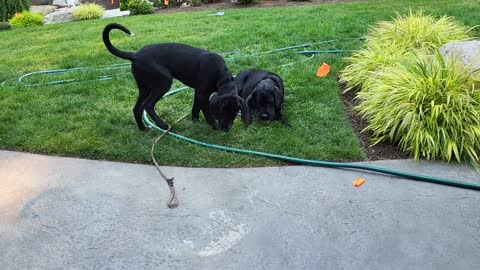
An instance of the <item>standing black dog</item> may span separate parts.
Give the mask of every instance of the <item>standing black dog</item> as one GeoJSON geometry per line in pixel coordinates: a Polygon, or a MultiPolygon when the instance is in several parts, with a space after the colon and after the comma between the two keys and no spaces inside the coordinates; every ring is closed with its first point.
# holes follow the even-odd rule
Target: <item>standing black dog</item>
{"type": "Polygon", "coordinates": [[[200,109],[202,111],[207,122],[215,129],[219,127],[226,132],[231,128],[240,109],[244,122],[249,123],[251,117],[245,101],[238,96],[233,77],[227,68],[224,59],[220,56],[209,51],[177,43],[165,43],[148,45],[136,52],[128,52],[119,50],[112,45],[109,39],[110,30],[118,29],[128,34],[133,35],[126,27],[116,23],[112,23],[107,25],[103,31],[103,41],[108,50],[117,57],[130,60],[132,64],[131,69],[139,90],[139,95],[133,110],[134,116],[139,129],[144,130],[145,126],[142,120],[142,113],[144,108],[159,128],[166,129],[170,127],[155,113],[154,106],[158,101],[171,87],[173,79],[177,79],[195,90],[192,112],[192,121],[198,121],[200,109]],[[218,93],[214,106],[210,106],[209,96],[214,92],[218,93]],[[217,122],[212,114],[219,115],[217,122]],[[220,111],[212,112],[211,109],[220,111]],[[217,107],[216,104],[223,104],[217,107]]]}
{"type": "Polygon", "coordinates": [[[246,100],[251,112],[255,112],[258,114],[258,118],[263,121],[267,121],[280,120],[285,126],[290,127],[290,124],[284,119],[281,111],[284,98],[284,88],[282,79],[276,74],[268,71],[256,69],[247,69],[238,74],[234,80],[240,96],[246,100]]]}

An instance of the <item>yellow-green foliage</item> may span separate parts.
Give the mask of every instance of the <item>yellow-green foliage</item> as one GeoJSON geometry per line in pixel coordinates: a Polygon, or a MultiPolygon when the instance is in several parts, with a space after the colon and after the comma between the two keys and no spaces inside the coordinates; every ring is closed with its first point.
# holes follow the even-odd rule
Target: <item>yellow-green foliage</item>
{"type": "Polygon", "coordinates": [[[346,91],[356,88],[359,101],[357,108],[368,123],[367,129],[373,132],[373,143],[388,141],[399,144],[402,150],[409,152],[416,158],[439,159],[447,161],[468,161],[477,167],[480,153],[480,73],[464,68],[458,59],[451,57],[446,63],[438,52],[440,46],[450,41],[469,39],[470,29],[445,16],[438,19],[422,13],[409,12],[406,16],[399,16],[391,22],[380,22],[370,29],[363,48],[355,52],[346,60],[348,64],[341,72],[340,79],[348,85],[346,91]]]}
{"type": "Polygon", "coordinates": [[[386,44],[397,43],[401,48],[409,49],[426,48],[435,50],[444,44],[450,41],[461,40],[468,38],[468,33],[470,29],[456,21],[451,17],[444,16],[438,19],[430,15],[426,15],[422,12],[416,12],[410,11],[407,15],[403,16],[399,15],[392,22],[386,21],[378,22],[370,31],[367,37],[367,42],[376,42],[381,41],[386,44]]]}
{"type": "Polygon", "coordinates": [[[442,45],[450,41],[463,40],[467,39],[469,36],[470,29],[457,22],[450,17],[445,16],[438,19],[420,12],[415,13],[411,11],[405,16],[398,15],[393,21],[383,21],[378,23],[369,29],[364,47],[345,60],[349,65],[345,67],[340,76],[341,80],[347,84],[347,90],[354,88],[361,88],[364,82],[373,78],[376,72],[380,71],[385,67],[398,62],[405,55],[410,52],[419,50],[432,52],[438,49],[442,45]]]}
{"type": "Polygon", "coordinates": [[[88,20],[97,19],[101,18],[104,14],[105,10],[102,6],[99,5],[94,3],[89,3],[91,4],[82,4],[75,8],[75,9],[72,14],[73,18],[78,21],[83,20],[88,20]]]}
{"type": "Polygon", "coordinates": [[[474,164],[478,163],[480,152],[480,88],[480,73],[473,73],[468,68],[464,68],[458,58],[451,57],[449,61],[445,62],[440,54],[430,55],[422,53],[414,56],[413,60],[403,61],[396,65],[391,66],[378,73],[375,80],[371,80],[364,86],[370,91],[360,91],[357,95],[360,101],[357,108],[369,123],[368,128],[374,133],[374,143],[386,140],[398,143],[403,150],[413,154],[415,158],[440,159],[447,161],[455,160],[459,161],[466,160],[474,164]]]}
{"type": "Polygon", "coordinates": [[[13,27],[23,27],[39,25],[43,25],[43,15],[39,13],[32,13],[28,11],[24,11],[20,13],[19,13],[9,20],[9,24],[13,27]]]}

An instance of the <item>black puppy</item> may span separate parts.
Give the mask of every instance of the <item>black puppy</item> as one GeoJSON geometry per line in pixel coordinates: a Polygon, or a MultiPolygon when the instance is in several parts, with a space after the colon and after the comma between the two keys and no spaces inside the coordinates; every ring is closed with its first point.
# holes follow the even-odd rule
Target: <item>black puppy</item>
{"type": "Polygon", "coordinates": [[[168,125],[156,114],[154,107],[158,100],[171,88],[172,80],[176,79],[195,90],[192,112],[192,121],[198,121],[200,109],[202,111],[207,122],[216,130],[218,124],[212,114],[223,116],[219,118],[219,127],[226,132],[231,128],[240,109],[242,113],[242,118],[247,124],[251,117],[245,101],[238,96],[233,77],[227,68],[223,58],[217,54],[201,49],[178,43],[165,43],[148,45],[136,52],[128,52],[119,50],[112,45],[109,39],[110,30],[118,29],[128,34],[133,35],[127,28],[119,24],[113,23],[107,25],[103,31],[103,41],[108,50],[115,56],[132,61],[131,70],[138,86],[139,94],[137,101],[133,109],[134,116],[139,129],[144,131],[145,127],[142,118],[144,108],[159,128],[168,129],[168,125]],[[213,92],[217,92],[218,96],[215,103],[223,104],[223,106],[209,105],[209,97],[213,92]],[[213,113],[210,108],[214,109],[213,113]]]}
{"type": "Polygon", "coordinates": [[[278,75],[268,71],[256,69],[247,69],[238,74],[235,79],[235,83],[238,90],[239,95],[246,100],[250,110],[257,112],[259,120],[266,121],[280,120],[285,126],[290,127],[290,125],[283,117],[281,111],[284,98],[284,92],[283,81],[278,75]]]}

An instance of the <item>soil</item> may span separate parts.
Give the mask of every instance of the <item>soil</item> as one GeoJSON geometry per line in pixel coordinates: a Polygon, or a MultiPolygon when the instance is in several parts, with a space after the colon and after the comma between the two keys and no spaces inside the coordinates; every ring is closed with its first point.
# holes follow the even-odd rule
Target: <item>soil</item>
{"type": "Polygon", "coordinates": [[[306,5],[327,3],[350,2],[354,2],[367,1],[365,0],[313,0],[301,1],[279,0],[263,0],[259,3],[255,4],[242,5],[238,3],[234,3],[229,0],[209,0],[209,3],[200,6],[182,7],[171,7],[164,9],[160,9],[155,12],[159,13],[163,13],[184,12],[204,10],[215,9],[229,9],[233,8],[262,7],[285,6],[306,5]]]}
{"type": "Polygon", "coordinates": [[[343,93],[346,87],[344,83],[339,83],[339,93],[345,107],[346,113],[354,131],[357,136],[358,137],[364,152],[368,160],[402,159],[409,158],[408,154],[401,151],[398,147],[391,144],[385,142],[372,145],[370,138],[372,137],[372,133],[368,131],[361,132],[367,125],[366,121],[362,118],[354,108],[359,103],[355,98],[356,92],[353,90],[343,93]]]}

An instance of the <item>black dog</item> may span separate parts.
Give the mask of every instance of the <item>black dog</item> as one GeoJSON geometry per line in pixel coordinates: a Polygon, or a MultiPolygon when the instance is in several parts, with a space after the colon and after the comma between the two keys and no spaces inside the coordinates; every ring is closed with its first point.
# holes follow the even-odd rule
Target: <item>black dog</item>
{"type": "Polygon", "coordinates": [[[128,34],[133,35],[127,28],[119,24],[112,23],[107,25],[103,31],[103,41],[108,50],[117,57],[130,60],[132,64],[131,69],[139,90],[139,95],[133,111],[136,122],[140,131],[145,129],[142,119],[142,113],[144,108],[159,128],[168,129],[168,125],[156,114],[154,107],[158,100],[171,88],[172,80],[176,79],[195,90],[192,112],[192,121],[198,121],[200,109],[202,111],[207,122],[215,129],[219,127],[226,132],[231,128],[240,109],[244,122],[249,123],[250,115],[248,107],[243,99],[238,96],[233,77],[227,68],[223,58],[217,54],[201,49],[178,43],[166,43],[147,45],[135,53],[122,51],[114,47],[109,40],[109,34],[111,30],[118,29],[128,34]],[[217,92],[218,96],[210,107],[209,98],[213,92],[217,92]],[[220,116],[218,124],[212,114],[220,116]]]}
{"type": "Polygon", "coordinates": [[[266,121],[280,120],[285,126],[290,127],[290,125],[283,117],[281,111],[284,98],[284,92],[283,81],[278,75],[268,71],[256,69],[249,69],[243,71],[235,77],[235,82],[240,96],[246,100],[250,110],[257,112],[259,120],[266,121]]]}

